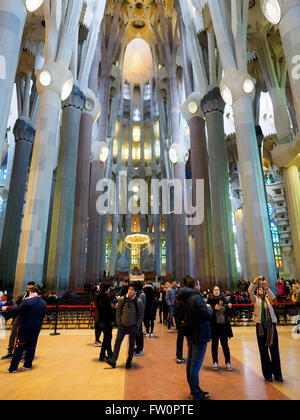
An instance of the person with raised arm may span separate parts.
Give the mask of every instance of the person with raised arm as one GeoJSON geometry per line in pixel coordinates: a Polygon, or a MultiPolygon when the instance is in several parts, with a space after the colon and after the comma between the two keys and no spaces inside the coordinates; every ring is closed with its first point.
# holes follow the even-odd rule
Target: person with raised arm
{"type": "Polygon", "coordinates": [[[277,320],[272,304],[275,300],[275,296],[268,286],[264,277],[259,276],[250,284],[248,292],[251,300],[254,306],[254,315],[253,320],[256,325],[256,330],[257,338],[261,361],[262,371],[265,380],[269,382],[273,382],[273,376],[277,382],[283,382],[279,349],[278,333],[276,328],[277,320]]]}

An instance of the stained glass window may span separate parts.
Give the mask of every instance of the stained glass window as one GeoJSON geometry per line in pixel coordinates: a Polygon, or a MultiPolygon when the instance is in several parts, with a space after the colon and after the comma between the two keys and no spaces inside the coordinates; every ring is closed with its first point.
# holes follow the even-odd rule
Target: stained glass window
{"type": "Polygon", "coordinates": [[[110,256],[111,258],[111,242],[109,241],[107,241],[106,246],[105,262],[106,265],[109,264],[110,256]]]}
{"type": "Polygon", "coordinates": [[[139,266],[139,253],[140,255],[139,245],[132,245],[131,252],[131,265],[134,266],[139,266]]]}
{"type": "Polygon", "coordinates": [[[273,222],[271,222],[271,229],[273,244],[274,248],[275,260],[277,268],[283,268],[283,264],[282,260],[280,244],[280,237],[277,225],[273,222]]]}
{"type": "Polygon", "coordinates": [[[273,209],[270,203],[268,203],[268,213],[270,217],[273,213],[273,209]]]}
{"type": "Polygon", "coordinates": [[[166,246],[166,242],[164,239],[161,244],[161,261],[162,265],[166,265],[166,259],[167,253],[166,246]]]}

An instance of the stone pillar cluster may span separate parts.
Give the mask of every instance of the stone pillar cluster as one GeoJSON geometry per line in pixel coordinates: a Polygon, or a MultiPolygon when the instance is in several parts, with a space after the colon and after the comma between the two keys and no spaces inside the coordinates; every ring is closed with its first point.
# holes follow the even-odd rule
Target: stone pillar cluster
{"type": "Polygon", "coordinates": [[[140,267],[149,276],[165,279],[168,275],[182,282],[185,276],[193,275],[200,280],[203,289],[214,286],[237,288],[239,276],[250,280],[259,275],[265,276],[273,289],[278,276],[287,274],[279,264],[271,229],[275,219],[270,217],[271,196],[265,183],[280,181],[288,213],[290,241],[286,241],[295,275],[300,281],[300,136],[298,130],[300,126],[300,0],[269,0],[249,2],[210,0],[206,2],[178,0],[141,3],[135,9],[131,2],[113,1],[0,0],[0,169],[8,171],[6,183],[0,185],[7,193],[6,206],[1,200],[0,217],[4,221],[0,247],[0,285],[16,296],[33,280],[50,291],[83,290],[85,286],[98,284],[105,275],[116,281],[118,275],[129,275],[134,258],[125,243],[126,236],[135,233],[149,236],[149,249],[144,249],[140,256],[140,267]],[[261,95],[265,87],[270,95],[274,113],[274,132],[271,139],[264,134],[261,119],[261,95]],[[139,68],[128,70],[127,47],[133,38],[145,38],[150,56],[137,48],[129,65],[141,58],[139,68]],[[164,213],[161,197],[151,190],[151,181],[166,181],[170,190],[170,208],[164,213]],[[144,214],[142,189],[128,190],[129,183],[141,184],[140,179],[148,185],[148,213],[144,214]],[[107,194],[111,212],[100,211],[97,204],[102,193],[107,194]],[[113,190],[99,191],[99,184],[105,179],[113,190]],[[225,123],[233,115],[231,132],[227,135],[225,123]],[[131,214],[129,205],[134,197],[136,214],[131,214]],[[141,19],[148,31],[136,28],[141,19]],[[190,216],[191,207],[197,212],[190,216]]]}

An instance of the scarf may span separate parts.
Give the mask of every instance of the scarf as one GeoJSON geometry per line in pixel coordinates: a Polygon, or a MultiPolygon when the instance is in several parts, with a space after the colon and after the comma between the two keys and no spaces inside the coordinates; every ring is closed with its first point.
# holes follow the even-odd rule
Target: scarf
{"type": "Polygon", "coordinates": [[[265,298],[262,298],[262,323],[258,324],[258,336],[263,337],[265,333],[264,331],[265,327],[266,324],[267,326],[266,348],[267,347],[272,347],[273,345],[273,325],[270,311],[269,307],[268,302],[265,298]]]}

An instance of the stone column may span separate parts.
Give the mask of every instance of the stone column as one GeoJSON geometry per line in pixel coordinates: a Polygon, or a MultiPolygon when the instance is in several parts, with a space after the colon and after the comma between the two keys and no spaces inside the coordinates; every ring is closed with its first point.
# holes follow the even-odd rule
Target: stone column
{"type": "Polygon", "coordinates": [[[300,277],[300,188],[299,169],[295,164],[287,168],[284,168],[284,179],[285,183],[287,200],[289,209],[293,209],[293,211],[289,211],[289,216],[292,235],[293,243],[294,254],[296,263],[296,270],[298,280],[300,277]]]}
{"type": "MultiPolygon", "coordinates": [[[[299,257],[299,252],[300,230],[297,224],[299,208],[298,200],[299,194],[299,176],[297,170],[297,166],[293,162],[300,150],[299,146],[300,140],[299,134],[291,143],[290,126],[287,101],[285,96],[286,92],[284,89],[284,97],[280,102],[280,98],[276,91],[270,91],[274,108],[275,122],[278,138],[278,144],[271,153],[274,161],[279,168],[283,168],[283,174],[286,187],[287,200],[294,250],[294,254],[296,262],[296,266],[298,277],[300,264],[299,257]]],[[[278,9],[279,15],[274,17],[279,21],[279,28],[286,60],[289,76],[290,85],[293,97],[297,121],[299,127],[300,119],[300,86],[299,82],[300,78],[299,66],[300,42],[300,29],[299,25],[300,13],[300,2],[296,0],[287,1],[279,0],[280,9],[278,9]]],[[[269,19],[267,13],[265,18],[269,19]]]]}
{"type": "Polygon", "coordinates": [[[192,178],[193,184],[193,204],[195,205],[196,180],[204,180],[204,217],[203,224],[191,227],[194,233],[195,243],[195,254],[196,276],[201,282],[202,287],[210,287],[214,279],[211,277],[211,268],[214,264],[211,260],[212,256],[210,250],[210,240],[211,219],[210,198],[209,169],[208,164],[209,164],[207,144],[205,129],[205,124],[200,106],[200,94],[194,93],[188,97],[187,101],[183,104],[182,109],[183,114],[190,127],[191,155],[192,178]]]}
{"type": "Polygon", "coordinates": [[[214,280],[210,278],[210,258],[209,254],[210,248],[209,237],[210,209],[210,193],[209,180],[207,143],[205,133],[205,124],[202,118],[194,117],[189,121],[191,145],[191,161],[193,185],[193,191],[195,191],[196,183],[195,185],[196,180],[204,180],[204,206],[205,212],[203,224],[193,227],[195,242],[195,252],[196,276],[201,282],[202,287],[207,287],[214,280]]]}
{"type": "Polygon", "coordinates": [[[225,3],[214,0],[208,0],[209,6],[221,60],[224,71],[224,75],[220,85],[220,89],[223,99],[232,106],[235,124],[242,187],[250,257],[251,276],[254,278],[263,274],[274,289],[277,275],[271,234],[263,179],[260,160],[258,152],[252,104],[255,94],[255,84],[247,72],[247,52],[246,43],[247,35],[248,9],[240,2],[225,3]],[[226,18],[226,13],[232,13],[232,19],[230,23],[226,18]]]}
{"type": "Polygon", "coordinates": [[[1,244],[5,218],[7,202],[8,190],[5,188],[0,191],[0,242],[1,244]]]}
{"type": "MultiPolygon", "coordinates": [[[[112,179],[113,152],[114,145],[115,131],[116,124],[120,103],[120,87],[118,87],[118,90],[112,100],[110,113],[109,130],[109,155],[106,163],[105,174],[105,179],[112,179]]],[[[102,249],[106,249],[107,239],[107,231],[109,220],[110,214],[108,213],[102,216],[102,231],[101,235],[102,245],[101,244],[102,249]]],[[[105,252],[102,252],[101,257],[101,270],[104,271],[106,267],[105,258],[105,252]]]]}
{"type": "MultiPolygon", "coordinates": [[[[133,115],[134,95],[133,97],[134,91],[134,82],[133,77],[130,84],[130,110],[129,133],[129,139],[128,162],[128,185],[130,184],[133,178],[133,132],[132,134],[133,126],[133,115]]],[[[127,212],[125,216],[126,235],[130,235],[132,226],[132,215],[129,211],[128,205],[127,208],[127,212]]],[[[129,262],[129,266],[131,267],[131,255],[130,250],[126,247],[125,253],[126,257],[129,262]]],[[[132,196],[132,192],[128,192],[128,203],[132,196]]]]}
{"type": "Polygon", "coordinates": [[[272,154],[273,161],[279,168],[283,168],[284,181],[285,183],[288,209],[290,222],[292,236],[297,275],[300,279],[300,226],[299,222],[300,212],[299,213],[300,205],[300,183],[299,179],[300,157],[300,137],[299,135],[293,140],[295,141],[286,144],[278,145],[273,149],[272,154]]]}
{"type": "MultiPolygon", "coordinates": [[[[186,163],[188,159],[188,151],[183,143],[180,133],[179,119],[178,114],[180,110],[179,97],[177,90],[177,82],[176,73],[174,69],[167,72],[170,76],[168,79],[168,94],[169,102],[168,111],[171,128],[172,146],[176,149],[178,161],[173,165],[174,175],[174,179],[179,180],[182,186],[182,193],[184,190],[184,182],[186,178],[186,163]]],[[[189,259],[188,236],[188,229],[186,223],[183,194],[182,197],[175,187],[173,196],[170,200],[174,200],[174,206],[182,206],[182,214],[175,214],[171,217],[174,227],[171,232],[172,237],[174,233],[174,239],[175,241],[172,256],[174,263],[174,271],[176,280],[181,281],[185,276],[189,274],[189,259]]]]}
{"type": "Polygon", "coordinates": [[[20,242],[15,282],[14,295],[18,295],[23,289],[28,281],[34,281],[40,285],[42,281],[43,266],[49,211],[52,179],[56,158],[56,143],[57,131],[60,119],[61,107],[61,95],[63,86],[65,81],[69,80],[73,81],[72,74],[62,66],[54,63],[46,67],[51,74],[56,74],[56,79],[47,87],[41,85],[39,81],[39,72],[37,78],[37,88],[40,95],[40,103],[39,114],[30,170],[24,217],[20,242]]]}
{"type": "Polygon", "coordinates": [[[51,189],[50,204],[48,222],[46,241],[44,258],[43,277],[43,283],[47,284],[46,283],[46,279],[48,266],[48,260],[50,244],[51,230],[53,211],[54,200],[56,183],[57,172],[57,168],[53,171],[53,175],[51,189]]]}
{"type": "Polygon", "coordinates": [[[237,232],[236,238],[240,262],[243,274],[243,278],[247,281],[251,282],[253,280],[251,277],[251,273],[249,265],[249,252],[248,254],[249,245],[247,239],[246,227],[244,211],[242,208],[235,210],[235,220],[237,232]]]}
{"type": "Polygon", "coordinates": [[[154,222],[155,242],[155,261],[156,275],[159,276],[161,275],[161,242],[160,223],[160,215],[154,215],[154,222]]]}
{"type": "Polygon", "coordinates": [[[17,119],[14,129],[15,142],[16,142],[12,173],[8,197],[6,213],[0,255],[0,284],[2,281],[11,296],[12,293],[17,260],[18,250],[21,228],[22,218],[27,180],[31,154],[35,131],[24,119],[17,119]]]}
{"type": "MultiPolygon", "coordinates": [[[[182,206],[183,210],[183,214],[175,214],[174,217],[175,245],[175,276],[176,280],[181,281],[185,276],[189,274],[189,259],[188,236],[188,229],[186,224],[184,206],[182,206]]],[[[182,161],[176,164],[175,169],[175,179],[182,181],[182,191],[184,191],[185,170],[186,162],[182,161]]],[[[176,188],[174,194],[174,201],[181,199],[176,197],[176,188]]]]}
{"type": "MultiPolygon", "coordinates": [[[[156,84],[155,90],[156,100],[158,105],[159,113],[159,124],[160,138],[161,158],[162,166],[163,164],[166,179],[170,181],[170,164],[166,144],[166,130],[167,132],[166,124],[164,104],[162,94],[160,90],[156,84]]],[[[172,215],[163,215],[165,227],[166,250],[167,254],[166,263],[166,273],[174,274],[173,273],[172,253],[174,249],[174,242],[172,239],[172,230],[173,224],[171,219],[172,215]]]]}
{"type": "MultiPolygon", "coordinates": [[[[141,130],[140,149],[141,157],[140,162],[140,166],[139,175],[141,179],[145,179],[145,173],[146,175],[145,166],[145,130],[144,107],[144,91],[145,93],[143,75],[141,76],[140,87],[140,103],[141,119],[140,126],[141,130]]],[[[140,218],[140,222],[141,232],[142,234],[146,234],[147,224],[146,219],[146,215],[141,213],[140,218]]],[[[141,257],[141,262],[143,259],[143,257],[141,257]]]]}
{"type": "Polygon", "coordinates": [[[13,89],[17,68],[19,61],[21,44],[27,12],[24,0],[16,0],[12,1],[8,0],[1,0],[0,3],[0,97],[6,99],[1,102],[0,129],[0,159],[1,160],[3,144],[5,139],[13,89]]]}
{"type": "Polygon", "coordinates": [[[224,132],[224,112],[225,104],[220,94],[219,88],[215,87],[202,99],[201,105],[206,121],[208,141],[209,165],[209,171],[210,183],[213,238],[215,269],[215,277],[217,284],[222,285],[223,288],[236,286],[237,281],[237,275],[234,244],[234,238],[232,220],[232,211],[230,197],[227,150],[224,132]]]}
{"type": "Polygon", "coordinates": [[[124,102],[124,90],[125,80],[122,80],[121,96],[119,124],[119,132],[118,153],[117,158],[116,181],[116,211],[113,216],[112,229],[113,229],[112,236],[112,245],[111,262],[110,271],[112,276],[114,276],[116,272],[117,256],[118,234],[118,228],[120,220],[120,200],[119,202],[121,188],[120,183],[120,177],[119,177],[122,166],[122,158],[123,136],[123,124],[124,102]]]}
{"type": "MultiPolygon", "coordinates": [[[[154,123],[155,125],[154,116],[154,107],[153,84],[151,79],[150,84],[150,96],[151,94],[150,103],[150,112],[151,122],[150,120],[151,128],[151,144],[152,166],[152,180],[158,179],[157,170],[157,158],[156,153],[155,134],[154,123]]],[[[154,235],[155,257],[155,267],[156,275],[159,276],[161,275],[161,244],[160,221],[160,214],[153,214],[154,235]]],[[[154,199],[158,199],[156,196],[154,199]]]]}
{"type": "Polygon", "coordinates": [[[86,283],[90,285],[95,285],[99,283],[101,275],[100,269],[101,259],[101,252],[105,252],[101,248],[101,232],[102,228],[101,219],[101,215],[97,213],[96,203],[99,195],[96,190],[97,184],[104,176],[104,164],[101,162],[96,160],[92,160],[90,166],[90,172],[91,176],[90,179],[89,202],[88,238],[88,248],[86,264],[86,283]]]}
{"type": "Polygon", "coordinates": [[[47,287],[51,290],[65,291],[68,290],[69,284],[71,257],[71,252],[73,225],[77,159],[79,130],[82,110],[85,102],[85,97],[79,88],[74,85],[72,94],[63,104],[62,121],[56,185],[52,221],[47,276],[47,287]]]}
{"type": "Polygon", "coordinates": [[[69,2],[64,19],[60,19],[61,15],[59,4],[53,3],[45,2],[44,10],[46,31],[45,53],[46,57],[43,69],[36,73],[37,83],[37,90],[40,96],[40,105],[35,140],[32,157],[26,201],[15,280],[14,295],[18,295],[25,288],[28,281],[34,281],[40,285],[42,281],[45,247],[47,231],[53,171],[56,165],[57,150],[56,142],[61,112],[61,101],[66,100],[72,91],[74,79],[72,74],[69,70],[73,50],[70,46],[70,40],[74,39],[78,30],[79,21],[82,10],[83,0],[79,0],[75,2],[69,2]]]}
{"type": "Polygon", "coordinates": [[[289,74],[289,78],[294,101],[298,125],[300,124],[300,94],[299,71],[300,38],[300,28],[299,24],[300,18],[300,4],[299,0],[292,0],[288,1],[284,0],[279,0],[281,16],[278,16],[279,25],[279,29],[282,41],[285,56],[289,74]]]}
{"type": "MultiPolygon", "coordinates": [[[[180,149],[177,163],[174,164],[174,169],[175,179],[179,180],[183,185],[186,178],[185,167],[187,160],[188,151],[184,150],[185,146],[180,133],[180,119],[179,117],[180,109],[177,80],[177,58],[179,47],[179,33],[177,23],[173,26],[173,18],[175,14],[166,19],[166,12],[163,2],[160,0],[157,2],[162,38],[157,27],[152,24],[152,28],[155,34],[157,43],[165,66],[167,91],[168,113],[170,125],[170,133],[173,147],[180,149]]],[[[175,276],[177,280],[182,281],[183,277],[189,273],[189,265],[188,232],[186,224],[184,206],[182,206],[182,214],[175,214],[174,218],[175,222],[175,276]]],[[[179,197],[178,191],[175,191],[175,201],[178,206],[184,205],[182,197],[179,197]]]]}
{"type": "Polygon", "coordinates": [[[243,192],[243,198],[245,209],[246,222],[249,247],[251,274],[253,278],[260,274],[269,279],[273,287],[276,281],[277,276],[271,235],[265,193],[264,182],[261,169],[261,163],[258,151],[252,108],[251,98],[247,95],[242,95],[233,103],[233,108],[236,130],[238,151],[241,174],[241,181],[243,192]]]}
{"type": "Polygon", "coordinates": [[[69,286],[70,290],[83,290],[85,282],[85,268],[87,229],[88,221],[89,199],[90,172],[91,144],[93,124],[100,110],[100,105],[94,93],[89,88],[84,92],[86,97],[86,103],[82,113],[80,122],[78,146],[75,195],[72,246],[70,277],[70,282],[69,286]]]}

